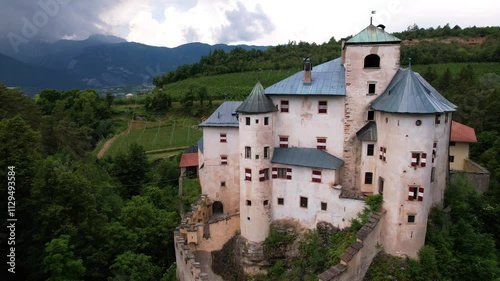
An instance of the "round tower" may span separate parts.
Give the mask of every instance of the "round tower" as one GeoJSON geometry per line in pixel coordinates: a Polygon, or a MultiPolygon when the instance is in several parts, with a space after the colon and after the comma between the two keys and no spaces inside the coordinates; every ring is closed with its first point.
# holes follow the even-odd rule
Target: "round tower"
{"type": "Polygon", "coordinates": [[[264,241],[268,235],[271,219],[272,182],[270,181],[271,177],[271,157],[273,149],[273,135],[274,113],[277,109],[271,99],[264,94],[264,89],[258,81],[251,93],[237,109],[239,124],[240,173],[240,219],[241,235],[250,242],[259,243],[264,241]]]}
{"type": "Polygon", "coordinates": [[[448,147],[451,124],[451,112],[455,111],[455,106],[446,100],[419,75],[415,73],[410,68],[399,70],[385,91],[370,105],[375,111],[375,121],[377,125],[377,143],[376,178],[373,182],[378,185],[377,192],[383,194],[386,213],[381,237],[384,250],[391,255],[418,257],[418,251],[424,245],[428,215],[432,206],[441,203],[446,183],[446,172],[448,165],[448,147]]]}

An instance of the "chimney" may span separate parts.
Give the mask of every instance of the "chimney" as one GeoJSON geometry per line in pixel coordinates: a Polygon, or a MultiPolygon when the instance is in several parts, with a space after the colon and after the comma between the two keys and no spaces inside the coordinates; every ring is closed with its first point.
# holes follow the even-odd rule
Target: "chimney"
{"type": "Polygon", "coordinates": [[[385,31],[385,25],[381,24],[377,25],[377,27],[381,29],[383,31],[385,31]]]}
{"type": "Polygon", "coordinates": [[[309,57],[305,57],[307,58],[304,58],[304,83],[306,84],[310,84],[312,81],[311,70],[312,72],[312,65],[309,57]]]}
{"type": "Polygon", "coordinates": [[[345,46],[346,38],[341,38],[341,64],[344,65],[345,63],[345,46]]]}

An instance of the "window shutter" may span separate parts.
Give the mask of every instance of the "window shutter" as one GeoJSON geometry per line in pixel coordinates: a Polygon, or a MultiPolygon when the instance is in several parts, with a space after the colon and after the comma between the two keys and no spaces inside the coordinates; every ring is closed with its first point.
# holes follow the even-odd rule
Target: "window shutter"
{"type": "Polygon", "coordinates": [[[313,170],[312,173],[312,181],[315,182],[321,183],[321,180],[322,172],[317,170],[313,170]]]}
{"type": "Polygon", "coordinates": [[[418,191],[418,201],[423,201],[423,198],[424,188],[419,188],[418,191]]]}
{"type": "Polygon", "coordinates": [[[279,144],[280,148],[288,148],[288,137],[280,137],[280,141],[279,144]]]}
{"type": "Polygon", "coordinates": [[[317,138],[317,149],[324,150],[326,150],[326,138],[317,138]]]}
{"type": "Polygon", "coordinates": [[[417,162],[418,154],[416,153],[412,153],[411,166],[415,167],[417,166],[417,162]]]}
{"type": "Polygon", "coordinates": [[[287,168],[286,171],[286,178],[287,180],[291,180],[292,178],[292,170],[291,168],[287,168]]]}
{"type": "Polygon", "coordinates": [[[318,112],[319,113],[327,113],[327,101],[319,101],[318,112]]]}
{"type": "Polygon", "coordinates": [[[281,101],[281,112],[289,112],[289,101],[281,101]]]}
{"type": "Polygon", "coordinates": [[[383,155],[382,159],[385,163],[386,161],[386,149],[387,151],[386,147],[383,147],[383,155]]]}
{"type": "Polygon", "coordinates": [[[272,177],[273,179],[278,178],[278,169],[277,167],[273,167],[272,170],[272,177]]]}
{"type": "Polygon", "coordinates": [[[413,200],[414,196],[414,187],[409,187],[408,199],[409,201],[413,201],[414,199],[413,200]]]}
{"type": "Polygon", "coordinates": [[[228,164],[227,157],[228,156],[221,156],[221,165],[227,165],[228,164]]]}
{"type": "Polygon", "coordinates": [[[245,180],[247,181],[251,181],[251,169],[245,169],[245,180]]]}
{"type": "Polygon", "coordinates": [[[426,161],[427,155],[426,153],[422,153],[421,156],[420,165],[421,167],[425,167],[426,165],[426,161]]]}
{"type": "Polygon", "coordinates": [[[382,160],[383,158],[383,154],[384,148],[382,147],[380,147],[380,152],[379,159],[382,160]]]}
{"type": "Polygon", "coordinates": [[[221,133],[220,136],[220,142],[226,143],[227,141],[227,135],[225,133],[221,133]]]}
{"type": "Polygon", "coordinates": [[[265,181],[265,170],[263,169],[259,171],[259,180],[260,182],[265,181]]]}

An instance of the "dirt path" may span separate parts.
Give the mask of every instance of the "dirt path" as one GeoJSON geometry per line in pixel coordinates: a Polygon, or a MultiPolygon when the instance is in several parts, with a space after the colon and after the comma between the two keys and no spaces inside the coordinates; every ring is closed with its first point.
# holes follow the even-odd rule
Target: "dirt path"
{"type": "Polygon", "coordinates": [[[113,136],[111,139],[107,140],[103,146],[99,151],[97,155],[97,158],[102,158],[104,154],[109,148],[116,138],[120,136],[125,134],[129,129],[128,127],[127,129],[126,129],[118,134],[118,135],[113,136]]]}

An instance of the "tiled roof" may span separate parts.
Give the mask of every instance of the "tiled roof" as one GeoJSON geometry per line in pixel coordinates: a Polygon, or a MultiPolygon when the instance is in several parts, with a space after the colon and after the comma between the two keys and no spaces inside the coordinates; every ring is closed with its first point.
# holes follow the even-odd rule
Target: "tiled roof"
{"type": "Polygon", "coordinates": [[[408,113],[425,114],[451,112],[455,110],[456,106],[447,100],[441,95],[426,81],[419,74],[412,71],[411,68],[405,69],[400,68],[395,75],[383,93],[372,102],[371,108],[380,111],[395,113],[408,113]]]}
{"type": "Polygon", "coordinates": [[[359,139],[365,141],[377,141],[377,129],[376,122],[372,121],[369,121],[366,125],[361,128],[356,134],[359,139]]]}
{"type": "Polygon", "coordinates": [[[198,153],[183,153],[181,159],[179,166],[180,167],[189,167],[198,166],[198,153]]]}
{"type": "Polygon", "coordinates": [[[325,151],[314,148],[275,148],[271,162],[274,163],[317,168],[332,169],[338,169],[343,165],[344,161],[330,154],[325,151]]]}
{"type": "Polygon", "coordinates": [[[214,113],[206,120],[198,126],[205,127],[239,127],[239,123],[236,117],[236,109],[241,105],[242,101],[226,101],[220,105],[214,113]]]}
{"type": "Polygon", "coordinates": [[[355,35],[350,39],[346,41],[346,44],[354,44],[375,43],[398,43],[402,41],[400,39],[386,32],[382,29],[370,24],[369,26],[355,35]]]}
{"type": "Polygon", "coordinates": [[[345,69],[343,65],[341,65],[341,58],[336,59],[313,67],[311,73],[312,79],[312,83],[304,83],[304,71],[301,71],[265,89],[265,95],[335,95],[344,96],[346,91],[345,88],[345,69]]]}
{"type": "Polygon", "coordinates": [[[465,125],[457,122],[456,121],[452,121],[451,130],[451,136],[450,141],[457,142],[464,142],[468,143],[477,142],[477,140],[474,128],[465,125]]]}
{"type": "Polygon", "coordinates": [[[257,82],[250,94],[236,110],[237,112],[251,114],[266,113],[270,112],[277,111],[277,109],[272,100],[264,94],[264,89],[259,81],[257,82]]]}

